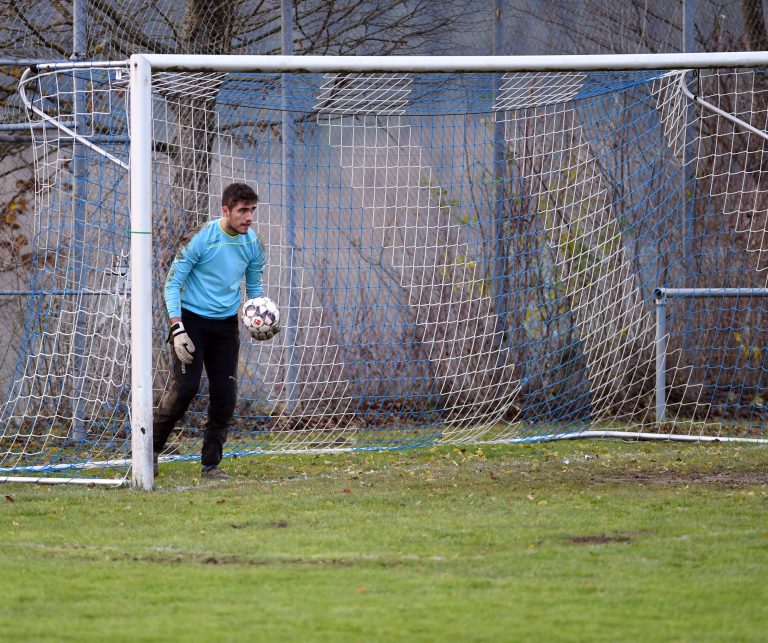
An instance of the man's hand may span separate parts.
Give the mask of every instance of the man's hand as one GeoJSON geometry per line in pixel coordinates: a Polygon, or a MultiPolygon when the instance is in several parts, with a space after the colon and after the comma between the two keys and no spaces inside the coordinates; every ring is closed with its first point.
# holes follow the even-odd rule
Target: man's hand
{"type": "Polygon", "coordinates": [[[192,363],[194,358],[195,347],[192,341],[188,335],[181,320],[171,325],[169,337],[169,342],[172,342],[176,354],[179,359],[184,365],[188,365],[192,363]]]}
{"type": "Polygon", "coordinates": [[[266,341],[271,339],[279,333],[280,329],[279,325],[273,325],[266,327],[259,327],[258,329],[254,329],[251,336],[258,341],[266,341]]]}

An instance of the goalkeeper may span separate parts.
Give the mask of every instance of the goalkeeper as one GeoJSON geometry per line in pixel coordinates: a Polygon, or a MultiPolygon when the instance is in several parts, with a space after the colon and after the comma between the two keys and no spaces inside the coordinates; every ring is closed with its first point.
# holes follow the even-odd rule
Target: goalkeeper
{"type": "Polygon", "coordinates": [[[204,366],[209,382],[209,405],[201,456],[202,478],[225,481],[230,475],[219,468],[229,427],[232,421],[237,395],[237,371],[240,337],[238,309],[240,305],[242,280],[245,275],[247,298],[264,295],[262,279],[266,261],[266,253],[260,238],[251,228],[258,201],[257,193],[247,185],[233,182],[222,193],[221,217],[202,225],[187,236],[178,249],[165,281],[165,302],[170,321],[169,343],[173,345],[173,360],[171,377],[153,417],[153,451],[155,475],[158,471],[158,458],[176,424],[184,415],[197,392],[204,366]]]}

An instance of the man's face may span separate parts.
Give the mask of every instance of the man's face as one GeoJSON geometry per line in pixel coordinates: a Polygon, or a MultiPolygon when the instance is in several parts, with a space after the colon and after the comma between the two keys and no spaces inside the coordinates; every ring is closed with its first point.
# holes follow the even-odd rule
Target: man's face
{"type": "Polygon", "coordinates": [[[246,234],[253,222],[254,214],[257,206],[256,202],[237,201],[231,208],[222,205],[223,227],[228,234],[246,234]]]}

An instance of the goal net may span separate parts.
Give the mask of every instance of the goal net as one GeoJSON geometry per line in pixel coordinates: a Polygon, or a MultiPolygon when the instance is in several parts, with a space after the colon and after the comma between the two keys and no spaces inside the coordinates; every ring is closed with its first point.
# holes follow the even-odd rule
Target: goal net
{"type": "MultiPolygon", "coordinates": [[[[131,122],[148,124],[151,161],[139,168],[131,149],[129,64],[119,63],[44,67],[26,75],[20,85],[35,132],[35,248],[29,263],[21,336],[9,338],[3,350],[17,357],[2,375],[5,393],[0,404],[0,476],[124,479],[131,464],[136,376],[147,378],[155,404],[168,380],[171,355],[161,287],[181,237],[219,213],[222,188],[234,180],[252,184],[260,198],[254,225],[269,252],[264,289],[280,306],[283,332],[268,342],[255,342],[242,329],[238,405],[225,456],[321,450],[401,449],[435,444],[526,441],[616,433],[644,437],[764,439],[768,406],[766,309],[768,170],[765,159],[768,79],[758,67],[676,68],[604,71],[363,71],[330,65],[301,73],[267,71],[266,57],[224,65],[158,64],[153,56],[150,108],[131,122]],[[132,308],[140,296],[152,301],[149,372],[132,374],[132,308]],[[151,209],[151,230],[136,229],[131,216],[131,172],[144,172],[151,209]],[[132,242],[151,243],[151,270],[133,272],[132,242]]],[[[162,459],[198,459],[208,398],[206,379],[162,459]]]]}

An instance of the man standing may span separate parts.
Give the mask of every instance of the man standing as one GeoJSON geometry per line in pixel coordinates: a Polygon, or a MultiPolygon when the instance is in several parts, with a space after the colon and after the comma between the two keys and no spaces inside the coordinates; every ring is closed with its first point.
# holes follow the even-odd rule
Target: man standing
{"type": "Polygon", "coordinates": [[[238,311],[241,299],[241,282],[245,275],[247,298],[264,295],[262,279],[266,261],[266,253],[261,240],[251,228],[258,200],[256,192],[246,184],[234,183],[226,187],[222,195],[221,217],[199,227],[181,243],[165,281],[165,300],[170,322],[169,340],[174,350],[171,379],[153,416],[153,452],[156,475],[158,458],[176,424],[184,415],[197,392],[204,366],[209,380],[209,400],[208,415],[201,455],[202,478],[225,481],[231,476],[219,468],[225,443],[235,408],[237,392],[237,371],[240,333],[238,311]]]}

